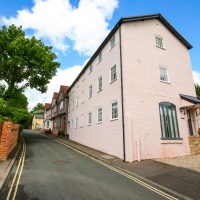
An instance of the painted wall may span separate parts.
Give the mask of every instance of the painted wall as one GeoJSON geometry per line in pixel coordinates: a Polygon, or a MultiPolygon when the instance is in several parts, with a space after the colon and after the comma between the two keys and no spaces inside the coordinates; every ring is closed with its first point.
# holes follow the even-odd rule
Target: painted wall
{"type": "Polygon", "coordinates": [[[136,141],[139,140],[139,152],[142,159],[183,155],[190,153],[188,139],[187,117],[183,115],[178,111],[181,106],[181,99],[178,94],[185,94],[195,96],[194,84],[193,80],[189,53],[187,48],[158,20],[148,20],[131,23],[122,24],[122,40],[123,72],[124,94],[125,116],[126,148],[126,159],[129,161],[138,160],[136,141]],[[170,102],[176,105],[179,129],[182,140],[161,140],[161,133],[159,109],[159,102],[170,102]],[[160,81],[159,65],[165,65],[168,69],[170,83],[165,83],[160,81]],[[155,34],[164,38],[164,49],[156,47],[155,40],[155,34]]]}
{"type": "Polygon", "coordinates": [[[115,35],[116,44],[111,50],[109,42],[102,51],[102,58],[103,58],[101,62],[98,61],[98,56],[93,62],[93,70],[90,74],[88,69],[87,69],[70,91],[69,100],[70,111],[68,114],[68,125],[73,119],[73,126],[68,127],[69,138],[73,140],[88,146],[107,153],[118,157],[123,158],[122,118],[121,113],[121,91],[120,62],[119,39],[119,31],[115,35]],[[115,100],[118,102],[118,120],[111,120],[111,102],[115,100]],[[110,82],[110,70],[115,64],[117,68],[117,80],[111,83],[110,82]],[[103,114],[103,118],[102,123],[97,123],[97,109],[102,106],[103,114]],[[102,75],[103,83],[103,89],[98,93],[98,78],[102,75]],[[92,121],[91,125],[88,125],[88,113],[92,111],[92,121]],[[89,93],[89,87],[92,83],[92,97],[88,99],[89,93]],[[75,122],[77,117],[78,119],[78,125],[75,129],[75,122]],[[76,104],[76,100],[78,96],[78,107],[76,104]],[[72,108],[72,104],[74,104],[74,108],[72,108]]]}

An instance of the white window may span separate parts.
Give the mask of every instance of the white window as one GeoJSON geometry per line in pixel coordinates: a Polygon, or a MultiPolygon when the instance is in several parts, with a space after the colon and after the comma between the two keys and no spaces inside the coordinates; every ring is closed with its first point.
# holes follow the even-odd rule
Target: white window
{"type": "Polygon", "coordinates": [[[92,85],[89,86],[89,91],[88,98],[91,98],[92,96],[92,85]]]}
{"type": "Polygon", "coordinates": [[[72,111],[74,108],[74,100],[72,103],[72,111]]]}
{"type": "Polygon", "coordinates": [[[169,82],[168,71],[167,67],[161,66],[160,67],[160,81],[167,82],[169,82]]]}
{"type": "Polygon", "coordinates": [[[111,69],[111,82],[112,82],[117,79],[116,65],[114,65],[111,69]]]}
{"type": "Polygon", "coordinates": [[[102,77],[101,75],[98,79],[98,91],[101,91],[102,89],[102,77]]]}
{"type": "Polygon", "coordinates": [[[89,72],[90,74],[93,70],[93,66],[91,64],[89,67],[89,72]]]}
{"type": "Polygon", "coordinates": [[[97,109],[99,110],[98,111],[97,122],[100,123],[102,122],[102,107],[101,107],[97,109]]]}
{"type": "Polygon", "coordinates": [[[71,121],[71,130],[73,127],[73,118],[71,121]]]}
{"type": "Polygon", "coordinates": [[[110,49],[112,49],[115,45],[115,34],[110,40],[110,49]]]}
{"type": "Polygon", "coordinates": [[[163,38],[159,36],[155,36],[156,46],[160,48],[164,48],[163,42],[163,38]]]}
{"type": "Polygon", "coordinates": [[[63,101],[61,101],[60,104],[60,109],[64,108],[63,107],[63,101]]]}
{"type": "Polygon", "coordinates": [[[111,105],[111,112],[112,118],[110,119],[118,119],[118,105],[117,101],[113,101],[111,105]]]}
{"type": "Polygon", "coordinates": [[[101,51],[98,56],[98,62],[101,62],[102,60],[102,51],[101,51]]]}
{"type": "Polygon", "coordinates": [[[76,107],[78,107],[79,101],[79,97],[77,97],[76,100],[76,107]]]}
{"type": "Polygon", "coordinates": [[[76,118],[75,123],[75,128],[79,127],[78,126],[78,118],[76,118]]]}
{"type": "Polygon", "coordinates": [[[70,102],[68,105],[68,114],[70,111],[70,102]]]}
{"type": "Polygon", "coordinates": [[[88,115],[88,125],[91,125],[92,119],[92,112],[89,112],[88,115]]]}

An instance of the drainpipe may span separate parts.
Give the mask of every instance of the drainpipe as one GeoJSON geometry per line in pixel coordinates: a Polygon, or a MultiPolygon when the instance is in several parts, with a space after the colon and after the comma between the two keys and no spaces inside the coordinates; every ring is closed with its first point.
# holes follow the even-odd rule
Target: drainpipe
{"type": "Polygon", "coordinates": [[[122,52],[121,48],[122,50],[121,43],[121,27],[119,27],[119,37],[120,43],[119,41],[120,47],[120,64],[121,80],[121,95],[122,111],[122,124],[123,140],[123,161],[126,162],[126,151],[125,144],[126,146],[125,141],[125,130],[124,115],[124,101],[123,86],[123,78],[122,63],[122,52]]]}

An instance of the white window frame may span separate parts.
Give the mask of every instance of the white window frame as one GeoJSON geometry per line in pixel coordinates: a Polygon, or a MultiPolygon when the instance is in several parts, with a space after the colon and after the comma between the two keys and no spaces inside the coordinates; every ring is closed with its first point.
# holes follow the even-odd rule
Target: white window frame
{"type": "Polygon", "coordinates": [[[117,69],[116,65],[115,65],[111,67],[110,70],[110,83],[115,82],[113,81],[117,80],[117,69]],[[115,70],[112,69],[116,68],[115,69],[115,70]],[[115,72],[116,73],[114,73],[114,72],[115,72]],[[114,75],[115,74],[115,77],[114,75]]]}
{"type": "Polygon", "coordinates": [[[77,97],[76,100],[76,107],[78,107],[79,103],[79,97],[77,97]]]}
{"type": "Polygon", "coordinates": [[[170,82],[169,79],[169,75],[168,68],[165,66],[159,66],[159,70],[160,80],[162,82],[169,83],[170,82]],[[166,71],[163,71],[164,70],[166,71]],[[165,78],[162,78],[163,77],[165,78]]]}
{"type": "Polygon", "coordinates": [[[97,123],[102,123],[103,117],[103,111],[102,107],[99,107],[97,110],[97,123]],[[99,118],[99,114],[101,113],[101,118],[99,118]],[[101,108],[101,112],[100,110],[101,108]],[[99,120],[100,119],[102,120],[99,120]]]}
{"type": "Polygon", "coordinates": [[[110,40],[110,51],[116,44],[115,35],[114,34],[110,40]]]}
{"type": "Polygon", "coordinates": [[[101,75],[98,79],[98,92],[100,92],[103,88],[103,80],[101,75]],[[101,83],[100,81],[101,79],[101,83]]]}
{"type": "Polygon", "coordinates": [[[88,112],[88,125],[90,126],[92,122],[92,112],[88,112]]]}
{"type": "Polygon", "coordinates": [[[64,108],[63,107],[64,102],[62,100],[60,103],[60,109],[64,108]]]}
{"type": "Polygon", "coordinates": [[[98,55],[98,62],[99,64],[102,60],[102,51],[100,51],[100,53],[98,55]]]}
{"type": "Polygon", "coordinates": [[[71,110],[75,109],[74,108],[74,101],[72,101],[72,106],[71,110]]]}
{"type": "Polygon", "coordinates": [[[117,120],[119,115],[118,114],[119,114],[118,110],[119,112],[118,108],[118,101],[116,100],[114,101],[112,101],[111,104],[111,120],[117,120]],[[114,109],[118,109],[117,110],[117,116],[115,117],[113,117],[113,113],[114,109]],[[114,104],[117,103],[117,104],[114,108],[113,105],[114,104]],[[116,107],[117,108],[115,108],[115,107],[116,107]]]}
{"type": "Polygon", "coordinates": [[[164,42],[163,37],[156,35],[155,36],[156,47],[160,47],[158,48],[164,49],[164,42]]]}
{"type": "Polygon", "coordinates": [[[78,118],[76,118],[75,121],[75,129],[77,129],[78,125],[78,118]]]}
{"type": "Polygon", "coordinates": [[[73,119],[71,119],[71,124],[70,129],[73,129],[73,119]]]}
{"type": "Polygon", "coordinates": [[[93,70],[93,65],[90,65],[89,68],[89,75],[93,70]]]}
{"type": "Polygon", "coordinates": [[[89,87],[88,92],[88,98],[91,98],[92,96],[92,83],[89,87]]]}

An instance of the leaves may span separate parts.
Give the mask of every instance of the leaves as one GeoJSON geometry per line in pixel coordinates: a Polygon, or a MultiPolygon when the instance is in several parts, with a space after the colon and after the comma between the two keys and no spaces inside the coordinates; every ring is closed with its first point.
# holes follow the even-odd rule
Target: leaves
{"type": "Polygon", "coordinates": [[[200,95],[200,85],[199,84],[195,84],[195,87],[196,93],[199,97],[200,95]]]}
{"type": "Polygon", "coordinates": [[[7,27],[4,25],[0,31],[0,80],[4,80],[8,85],[7,94],[11,96],[13,95],[13,91],[17,90],[22,92],[25,88],[29,87],[34,88],[44,93],[47,89],[47,85],[52,78],[57,73],[57,69],[60,65],[59,63],[54,61],[57,57],[55,53],[51,52],[52,48],[51,46],[45,46],[41,40],[38,40],[34,37],[30,38],[26,38],[21,26],[18,28],[14,25],[7,27]]]}

